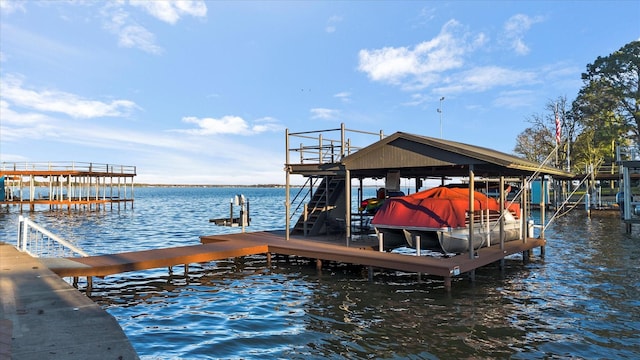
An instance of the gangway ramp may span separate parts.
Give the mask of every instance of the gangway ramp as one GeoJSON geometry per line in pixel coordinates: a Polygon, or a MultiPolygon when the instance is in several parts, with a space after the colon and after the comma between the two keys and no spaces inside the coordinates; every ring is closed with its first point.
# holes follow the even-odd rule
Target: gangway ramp
{"type": "Polygon", "coordinates": [[[232,242],[222,240],[206,244],[129,252],[76,258],[50,259],[43,259],[44,263],[54,272],[60,276],[65,277],[104,276],[127,272],[180,265],[187,265],[191,263],[201,263],[230,258],[265,253],[269,250],[267,245],[235,238],[232,242]]]}

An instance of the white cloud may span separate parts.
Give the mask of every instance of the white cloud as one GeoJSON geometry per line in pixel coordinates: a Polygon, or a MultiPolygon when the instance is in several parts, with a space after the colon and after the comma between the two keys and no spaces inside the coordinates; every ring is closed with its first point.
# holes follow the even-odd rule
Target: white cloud
{"type": "Polygon", "coordinates": [[[337,118],[339,114],[339,111],[334,109],[320,108],[314,108],[309,111],[312,113],[311,119],[319,119],[328,120],[337,118]]]}
{"type": "MultiPolygon", "coordinates": [[[[95,149],[104,149],[109,151],[97,152],[107,158],[103,161],[137,166],[138,172],[137,182],[157,183],[157,182],[198,184],[237,184],[282,183],[282,154],[267,147],[258,148],[245,145],[232,139],[216,138],[213,151],[210,137],[194,136],[178,136],[174,133],[157,133],[150,129],[137,130],[122,128],[105,127],[94,123],[88,123],[82,126],[70,126],[67,119],[35,113],[22,113],[14,112],[6,101],[0,101],[0,131],[2,143],[35,144],[27,149],[23,146],[20,154],[10,148],[4,148],[0,155],[3,161],[33,161],[34,155],[38,161],[47,150],[36,149],[41,142],[32,142],[41,139],[64,146],[55,146],[57,156],[74,160],[85,155],[69,149],[82,149],[88,153],[95,149]],[[255,162],[256,153],[261,155],[261,161],[255,162]]],[[[274,119],[265,118],[258,121],[262,127],[273,125],[274,119]]]]}
{"type": "Polygon", "coordinates": [[[435,19],[436,15],[436,9],[433,7],[423,7],[418,15],[420,20],[422,23],[426,23],[430,22],[435,19]]]}
{"type": "Polygon", "coordinates": [[[119,29],[118,34],[118,45],[127,48],[139,48],[146,52],[154,54],[161,54],[164,50],[155,44],[155,35],[143,27],[137,24],[130,24],[119,29]]]}
{"type": "Polygon", "coordinates": [[[271,131],[278,131],[282,129],[275,119],[268,117],[256,120],[255,124],[251,125],[241,117],[235,116],[224,116],[218,119],[209,117],[205,118],[189,117],[183,117],[182,121],[186,123],[196,124],[198,128],[192,129],[178,129],[173,131],[193,135],[213,135],[222,134],[251,135],[271,131]]]}
{"type": "Polygon", "coordinates": [[[56,128],[53,124],[55,120],[43,114],[33,112],[21,113],[17,112],[12,109],[7,101],[1,99],[0,104],[0,133],[2,136],[2,141],[18,141],[26,139],[39,139],[59,136],[62,132],[55,131],[56,128]]]}
{"type": "Polygon", "coordinates": [[[460,68],[464,65],[464,54],[486,43],[486,36],[481,33],[472,38],[456,20],[450,20],[442,28],[440,33],[434,38],[416,45],[413,49],[406,47],[387,47],[379,49],[369,50],[364,49],[359,51],[359,70],[366,73],[370,79],[395,85],[399,85],[406,90],[413,90],[422,89],[438,81],[440,74],[448,70],[460,68]]]}
{"type": "Polygon", "coordinates": [[[175,131],[196,135],[232,134],[236,134],[245,135],[249,133],[249,126],[245,120],[237,116],[223,116],[221,119],[211,118],[183,117],[182,122],[195,124],[199,127],[197,129],[177,130],[175,131]]]}
{"type": "Polygon", "coordinates": [[[329,33],[333,33],[337,30],[336,25],[342,21],[342,17],[334,15],[328,19],[327,24],[325,28],[325,32],[329,33]]]}
{"type": "Polygon", "coordinates": [[[349,92],[341,92],[336,94],[333,96],[344,102],[348,102],[347,103],[351,101],[351,93],[349,92]]]}
{"type": "Polygon", "coordinates": [[[142,8],[151,15],[160,20],[174,25],[184,15],[190,15],[196,17],[206,17],[207,13],[207,5],[202,1],[181,0],[165,1],[131,0],[130,3],[132,6],[142,8]]]}
{"type": "Polygon", "coordinates": [[[433,100],[433,97],[418,93],[411,95],[411,100],[406,102],[402,103],[402,105],[407,106],[416,106],[424,103],[428,101],[433,100]]]}
{"type": "Polygon", "coordinates": [[[18,11],[26,12],[26,8],[25,7],[26,1],[18,1],[0,0],[0,11],[1,11],[5,14],[10,14],[15,12],[18,11]]]}
{"type": "Polygon", "coordinates": [[[139,108],[134,102],[127,100],[115,100],[108,102],[86,99],[82,98],[77,95],[57,90],[34,90],[23,87],[22,80],[15,76],[7,76],[2,79],[2,92],[3,100],[7,102],[6,107],[10,103],[16,106],[27,108],[39,111],[58,113],[65,114],[74,118],[120,117],[126,116],[133,110],[139,108]]]}
{"type": "Polygon", "coordinates": [[[118,37],[118,45],[123,47],[132,48],[138,48],[146,52],[157,55],[163,53],[163,49],[155,43],[155,35],[139,24],[130,18],[129,13],[125,11],[115,3],[110,3],[102,8],[102,13],[105,18],[105,23],[103,27],[118,37]]]}
{"type": "Polygon", "coordinates": [[[529,71],[520,71],[512,70],[495,66],[486,66],[484,67],[477,67],[457,74],[450,79],[449,83],[453,84],[440,87],[433,90],[442,93],[475,92],[481,92],[499,86],[517,86],[529,84],[533,84],[539,82],[536,73],[529,71]]]}
{"type": "MultiPolygon", "coordinates": [[[[118,45],[122,47],[131,48],[137,48],[149,53],[157,55],[161,54],[165,51],[161,46],[157,45],[155,34],[150,31],[145,27],[131,17],[125,6],[125,2],[110,2],[102,8],[101,12],[105,20],[104,28],[118,37],[118,45]]],[[[207,11],[207,5],[202,1],[181,0],[171,1],[130,0],[129,3],[133,7],[141,9],[155,18],[170,24],[175,24],[185,15],[197,17],[206,17],[207,11]]]]}
{"type": "Polygon", "coordinates": [[[532,17],[522,14],[516,14],[507,20],[504,26],[505,38],[509,43],[511,47],[517,54],[522,55],[528,54],[530,50],[523,40],[525,33],[535,24],[544,21],[544,18],[540,16],[532,17]]]}
{"type": "Polygon", "coordinates": [[[279,123],[276,119],[270,117],[266,117],[261,119],[256,120],[254,125],[252,126],[252,130],[254,133],[273,132],[280,131],[284,129],[279,123]]]}

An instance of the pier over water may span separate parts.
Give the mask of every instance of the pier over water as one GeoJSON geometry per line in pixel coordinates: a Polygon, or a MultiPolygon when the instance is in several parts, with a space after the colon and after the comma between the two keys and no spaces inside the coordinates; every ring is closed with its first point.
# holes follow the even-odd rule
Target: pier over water
{"type": "Polygon", "coordinates": [[[134,194],[134,178],[136,174],[136,167],[132,166],[81,162],[35,162],[31,163],[13,162],[1,162],[0,167],[0,205],[12,205],[19,206],[21,212],[24,206],[28,206],[30,211],[34,211],[36,205],[44,205],[52,209],[89,209],[99,209],[108,205],[113,209],[114,203],[118,208],[129,205],[133,208],[134,194]]]}

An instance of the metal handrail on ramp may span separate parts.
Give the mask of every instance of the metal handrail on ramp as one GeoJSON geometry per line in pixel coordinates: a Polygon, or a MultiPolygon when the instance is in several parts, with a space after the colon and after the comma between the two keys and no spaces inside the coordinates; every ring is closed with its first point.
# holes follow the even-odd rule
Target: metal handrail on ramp
{"type": "Polygon", "coordinates": [[[20,215],[19,218],[17,248],[22,251],[34,257],[58,258],[67,257],[86,257],[90,255],[69,242],[54,234],[24,216],[20,215]]]}

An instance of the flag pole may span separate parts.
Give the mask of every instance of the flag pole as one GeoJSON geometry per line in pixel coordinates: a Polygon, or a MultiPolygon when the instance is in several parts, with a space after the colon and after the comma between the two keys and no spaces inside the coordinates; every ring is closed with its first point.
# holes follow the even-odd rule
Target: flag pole
{"type": "Polygon", "coordinates": [[[556,142],[555,151],[555,162],[557,168],[558,166],[558,150],[560,142],[560,133],[561,135],[560,126],[560,121],[558,111],[558,104],[556,101],[554,115],[555,113],[555,138],[556,142]]]}

